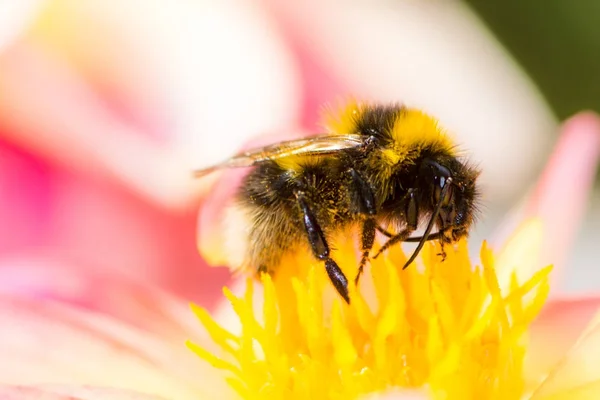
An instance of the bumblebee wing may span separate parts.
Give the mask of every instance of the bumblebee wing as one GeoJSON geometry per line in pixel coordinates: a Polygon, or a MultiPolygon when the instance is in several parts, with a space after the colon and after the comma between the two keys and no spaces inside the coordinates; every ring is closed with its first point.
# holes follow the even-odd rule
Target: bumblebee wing
{"type": "Polygon", "coordinates": [[[219,169],[230,168],[248,167],[257,165],[266,161],[274,160],[297,155],[322,155],[333,154],[341,150],[361,146],[365,140],[365,136],[357,134],[336,134],[334,135],[322,135],[281,142],[263,147],[250,150],[239,154],[223,162],[204,169],[194,171],[194,176],[201,177],[219,169]]]}

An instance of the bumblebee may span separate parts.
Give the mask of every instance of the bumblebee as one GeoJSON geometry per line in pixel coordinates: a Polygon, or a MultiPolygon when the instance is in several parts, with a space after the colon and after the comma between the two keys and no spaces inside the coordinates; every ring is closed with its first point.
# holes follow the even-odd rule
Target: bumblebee
{"type": "Polygon", "coordinates": [[[244,239],[246,243],[245,266],[272,273],[286,252],[297,250],[300,245],[307,245],[316,259],[322,262],[333,285],[348,304],[348,280],[330,253],[330,236],[343,229],[355,227],[359,230],[362,254],[355,279],[356,284],[370,257],[376,257],[391,246],[401,242],[419,242],[404,268],[413,262],[427,240],[438,240],[442,245],[451,244],[468,235],[476,214],[478,195],[478,169],[460,158],[452,138],[440,127],[435,119],[419,110],[397,104],[385,105],[352,102],[339,113],[330,115],[326,120],[327,134],[277,143],[269,146],[244,152],[220,164],[195,172],[198,177],[219,169],[237,167],[253,167],[238,189],[237,202],[249,223],[244,239]],[[376,252],[372,252],[377,230],[388,238],[376,252]],[[425,227],[424,233],[417,237],[410,237],[422,222],[425,227]],[[392,227],[393,234],[383,227],[392,227]]]}

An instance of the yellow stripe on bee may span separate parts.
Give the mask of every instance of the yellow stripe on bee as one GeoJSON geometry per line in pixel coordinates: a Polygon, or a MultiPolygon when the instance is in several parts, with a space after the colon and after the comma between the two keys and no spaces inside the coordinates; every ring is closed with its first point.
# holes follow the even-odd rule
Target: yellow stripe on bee
{"type": "Polygon", "coordinates": [[[381,154],[382,154],[387,164],[394,165],[395,165],[402,160],[406,158],[406,154],[403,154],[396,150],[396,149],[391,148],[389,149],[382,150],[381,154]]]}
{"type": "Polygon", "coordinates": [[[455,145],[453,140],[444,129],[440,127],[437,120],[417,109],[404,109],[398,116],[390,133],[394,141],[393,152],[388,152],[390,159],[410,157],[410,153],[414,152],[418,152],[425,147],[434,147],[445,151],[451,156],[455,156],[455,145]]]}
{"type": "MultiPolygon", "coordinates": [[[[398,105],[397,117],[391,128],[385,128],[387,132],[381,132],[392,139],[392,144],[380,151],[377,160],[378,166],[384,173],[386,164],[391,168],[401,162],[412,162],[421,152],[426,147],[433,148],[446,153],[450,156],[456,156],[455,144],[453,140],[444,129],[440,127],[437,120],[418,109],[405,108],[398,105]]],[[[342,134],[357,133],[357,125],[371,106],[367,103],[362,103],[351,99],[346,105],[337,109],[329,109],[324,118],[325,126],[329,132],[342,134]]],[[[285,162],[294,165],[293,159],[285,162]]]]}
{"type": "Polygon", "coordinates": [[[329,108],[325,110],[323,119],[324,125],[328,132],[334,134],[347,134],[356,133],[357,122],[361,117],[366,107],[366,105],[355,100],[351,100],[343,106],[338,107],[335,109],[329,108]]]}
{"type": "Polygon", "coordinates": [[[289,156],[274,160],[281,168],[287,171],[298,173],[302,171],[306,166],[314,165],[318,163],[322,157],[317,156],[296,155],[292,156],[289,156]]]}

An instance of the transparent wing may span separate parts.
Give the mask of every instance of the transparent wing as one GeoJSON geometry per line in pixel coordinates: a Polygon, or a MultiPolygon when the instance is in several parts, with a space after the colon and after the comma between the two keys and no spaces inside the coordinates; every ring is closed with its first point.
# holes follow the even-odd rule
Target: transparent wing
{"type": "Polygon", "coordinates": [[[302,155],[322,155],[333,154],[341,150],[361,146],[364,142],[365,136],[357,134],[346,134],[342,135],[336,134],[334,135],[322,135],[287,141],[280,142],[260,148],[250,150],[239,154],[221,163],[202,169],[194,171],[194,176],[199,177],[203,176],[219,169],[246,167],[254,166],[266,161],[275,160],[291,156],[302,155]]]}

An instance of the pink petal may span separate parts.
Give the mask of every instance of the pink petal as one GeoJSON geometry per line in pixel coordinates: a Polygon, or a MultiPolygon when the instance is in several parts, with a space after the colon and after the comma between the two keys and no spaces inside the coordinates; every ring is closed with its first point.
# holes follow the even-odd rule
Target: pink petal
{"type": "Polygon", "coordinates": [[[234,250],[227,247],[228,235],[226,224],[230,222],[226,218],[227,209],[233,205],[234,198],[238,188],[247,172],[238,170],[234,171],[229,171],[220,174],[220,178],[202,204],[200,210],[198,220],[198,230],[197,239],[199,252],[208,264],[214,266],[229,266],[232,258],[228,251],[234,250]]]}
{"type": "Polygon", "coordinates": [[[600,307],[600,295],[588,296],[590,297],[558,298],[550,301],[544,308],[541,313],[531,326],[529,330],[529,340],[525,362],[525,373],[529,382],[535,383],[545,376],[573,346],[584,330],[597,313],[600,307]]]}
{"type": "Polygon", "coordinates": [[[48,299],[42,301],[0,296],[0,355],[0,381],[6,384],[22,385],[57,384],[95,385],[135,391],[172,398],[200,398],[221,393],[226,390],[222,379],[211,379],[216,372],[201,362],[185,347],[184,342],[170,342],[160,336],[123,323],[109,316],[74,308],[66,304],[48,299]]]}
{"type": "Polygon", "coordinates": [[[542,264],[554,264],[558,270],[562,269],[575,238],[575,234],[581,223],[588,202],[590,191],[596,172],[600,155],[600,118],[595,114],[590,112],[579,114],[566,122],[561,129],[563,133],[549,162],[527,206],[526,213],[540,217],[545,223],[545,237],[541,260],[542,264]]]}
{"type": "Polygon", "coordinates": [[[3,222],[0,226],[0,254],[12,251],[16,248],[37,243],[45,239],[48,232],[49,223],[52,217],[50,212],[52,180],[50,169],[47,164],[0,138],[0,187],[2,191],[2,200],[0,204],[0,218],[3,222]]]}
{"type": "Polygon", "coordinates": [[[0,134],[9,144],[27,155],[74,167],[77,174],[38,160],[1,160],[0,187],[16,192],[6,196],[5,208],[15,206],[14,210],[2,208],[0,216],[9,215],[0,231],[0,238],[9,237],[0,247],[27,246],[27,251],[37,250],[52,251],[66,258],[75,258],[83,264],[103,267],[110,270],[121,269],[168,287],[174,287],[199,300],[198,293],[207,292],[207,299],[224,282],[225,274],[212,274],[209,278],[191,237],[195,234],[195,216],[198,198],[195,185],[210,185],[192,180],[190,167],[182,163],[177,151],[146,137],[143,131],[117,117],[84,80],[64,64],[52,59],[37,48],[22,46],[4,55],[0,61],[0,134]],[[142,186],[157,194],[168,203],[165,208],[149,200],[157,200],[153,195],[139,196],[135,193],[142,186]],[[213,278],[220,282],[215,289],[213,278]]]}
{"type": "Polygon", "coordinates": [[[40,386],[12,386],[4,385],[0,387],[0,400],[94,400],[98,399],[123,400],[155,400],[166,399],[163,397],[145,394],[138,392],[100,387],[84,386],[50,386],[46,385],[40,386]]]}
{"type": "Polygon", "coordinates": [[[100,181],[57,171],[53,175],[53,191],[50,233],[48,240],[35,249],[50,251],[53,257],[70,262],[76,260],[80,267],[95,268],[111,273],[125,274],[134,279],[143,279],[151,284],[172,290],[183,296],[205,304],[220,296],[220,289],[227,279],[226,271],[216,271],[206,268],[206,263],[199,257],[195,241],[197,205],[184,212],[175,212],[156,206],[132,194],[125,188],[112,182],[100,181]]]}
{"type": "Polygon", "coordinates": [[[536,269],[547,264],[555,264],[554,279],[560,280],[560,275],[572,245],[575,234],[582,220],[600,155],[600,120],[597,115],[590,112],[584,112],[573,117],[564,123],[561,136],[547,165],[533,192],[528,198],[526,204],[511,215],[495,236],[494,243],[504,242],[520,223],[528,219],[537,218],[541,220],[543,234],[540,248],[531,248],[532,268],[536,269]]]}
{"type": "Polygon", "coordinates": [[[556,396],[562,398],[588,399],[599,398],[600,394],[600,370],[599,366],[600,354],[600,320],[596,319],[584,332],[584,334],[578,339],[576,343],[550,371],[550,373],[534,393],[531,399],[542,399],[548,396],[556,396]],[[577,394],[577,396],[569,397],[568,394],[577,394]]]}
{"type": "Polygon", "coordinates": [[[182,343],[197,331],[198,323],[189,311],[188,301],[141,280],[135,280],[123,274],[108,274],[103,271],[98,271],[60,263],[47,258],[28,258],[14,258],[0,262],[0,293],[28,299],[45,301],[49,300],[68,304],[84,310],[88,310],[110,316],[143,330],[177,342],[182,343]]]}
{"type": "Polygon", "coordinates": [[[189,173],[190,167],[182,162],[181,151],[169,148],[145,137],[141,129],[123,121],[111,112],[91,86],[66,65],[58,60],[49,57],[37,48],[22,46],[14,49],[3,57],[0,64],[0,116],[3,128],[2,134],[12,142],[61,165],[66,165],[83,173],[115,179],[141,195],[166,207],[184,208],[196,201],[200,192],[206,189],[201,182],[193,181],[189,173]]]}

